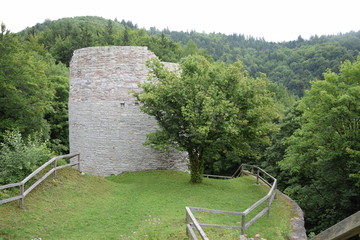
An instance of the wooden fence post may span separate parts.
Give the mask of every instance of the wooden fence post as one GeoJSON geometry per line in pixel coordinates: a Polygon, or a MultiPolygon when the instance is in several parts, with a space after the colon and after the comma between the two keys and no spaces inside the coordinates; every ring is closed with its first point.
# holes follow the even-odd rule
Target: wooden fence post
{"type": "Polygon", "coordinates": [[[21,184],[20,187],[20,193],[21,197],[20,202],[20,208],[23,208],[24,204],[24,196],[25,198],[24,193],[24,184],[21,184]]]}
{"type": "Polygon", "coordinates": [[[258,186],[259,182],[259,174],[260,172],[258,167],[257,169],[257,173],[256,177],[257,176],[256,183],[258,186]]]}
{"type": "Polygon", "coordinates": [[[78,170],[80,173],[80,152],[77,157],[78,163],[78,170]]]}
{"type": "Polygon", "coordinates": [[[189,237],[190,235],[187,225],[190,221],[189,220],[190,218],[187,211],[186,212],[186,225],[185,223],[186,229],[186,236],[189,237]]]}
{"type": "Polygon", "coordinates": [[[241,224],[242,228],[241,226],[241,233],[242,235],[245,234],[246,228],[245,230],[246,222],[246,215],[242,215],[242,219],[241,224]]]}
{"type": "Polygon", "coordinates": [[[271,206],[270,202],[272,198],[271,194],[267,201],[267,209],[268,207],[267,213],[267,217],[271,216],[270,215],[270,204],[271,206]]]}
{"type": "Polygon", "coordinates": [[[56,175],[57,159],[55,159],[54,164],[54,180],[55,180],[57,176],[56,175]]]}
{"type": "Polygon", "coordinates": [[[277,183],[273,183],[275,184],[274,193],[275,191],[274,195],[275,193],[274,199],[277,200],[277,183]]]}

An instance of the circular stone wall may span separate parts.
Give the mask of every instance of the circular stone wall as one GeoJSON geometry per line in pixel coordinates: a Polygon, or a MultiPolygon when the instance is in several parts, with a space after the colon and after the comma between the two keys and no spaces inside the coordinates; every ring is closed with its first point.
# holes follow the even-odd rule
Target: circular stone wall
{"type": "Polygon", "coordinates": [[[148,71],[146,61],[156,56],[145,47],[114,47],[93,47],[76,50],[71,61],[70,68],[69,124],[70,152],[79,152],[81,156],[81,169],[86,172],[103,176],[118,174],[128,171],[139,171],[157,169],[169,169],[187,171],[187,155],[182,152],[162,153],[143,146],[147,134],[155,129],[157,125],[153,118],[139,111],[139,106],[129,91],[134,90],[139,91],[138,83],[147,79],[148,71]]]}

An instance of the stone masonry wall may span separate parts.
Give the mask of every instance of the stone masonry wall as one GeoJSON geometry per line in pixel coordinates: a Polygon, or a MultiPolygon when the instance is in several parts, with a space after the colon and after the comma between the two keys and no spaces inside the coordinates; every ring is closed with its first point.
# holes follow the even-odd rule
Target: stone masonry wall
{"type": "Polygon", "coordinates": [[[146,81],[149,69],[145,66],[146,61],[156,56],[145,47],[113,47],[93,47],[76,50],[71,61],[70,68],[69,124],[70,152],[79,152],[81,156],[81,167],[83,171],[98,175],[105,176],[131,171],[137,171],[157,169],[170,169],[187,171],[187,158],[184,152],[162,153],[143,146],[147,133],[155,129],[157,125],[153,118],[141,112],[135,98],[128,92],[132,90],[139,91],[137,84],[141,81],[146,81]]]}

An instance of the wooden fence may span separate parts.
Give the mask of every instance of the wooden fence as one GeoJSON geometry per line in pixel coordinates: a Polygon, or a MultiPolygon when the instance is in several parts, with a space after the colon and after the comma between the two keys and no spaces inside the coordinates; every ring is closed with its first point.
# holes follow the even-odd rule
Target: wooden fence
{"type": "Polygon", "coordinates": [[[56,179],[56,171],[63,168],[72,166],[77,165],[79,172],[80,170],[80,156],[79,152],[74,154],[70,154],[54,157],[37,169],[23,180],[22,181],[18,183],[14,183],[0,186],[0,190],[16,187],[20,187],[20,195],[13,197],[1,200],[0,199],[0,204],[1,204],[17,200],[20,200],[20,207],[22,208],[24,205],[24,200],[27,194],[28,194],[37,186],[49,176],[49,175],[54,174],[54,179],[56,179]],[[51,169],[39,179],[35,182],[29,187],[25,191],[25,184],[36,175],[41,171],[50,165],[50,164],[54,164],[54,167],[51,169]],[[57,160],[62,159],[70,159],[74,157],[77,157],[77,160],[71,163],[59,166],[57,166],[57,160]]]}
{"type": "Polygon", "coordinates": [[[360,211],[359,211],[346,218],[334,225],[325,230],[317,235],[313,238],[310,239],[312,240],[324,240],[322,239],[331,240],[339,240],[348,239],[352,237],[360,234],[360,211]]]}
{"type": "Polygon", "coordinates": [[[245,234],[247,228],[248,228],[257,220],[267,212],[268,217],[270,212],[270,207],[276,195],[277,178],[276,179],[262,169],[254,165],[242,164],[235,172],[231,177],[222,176],[214,175],[204,175],[205,177],[226,179],[239,177],[245,174],[249,174],[255,176],[258,184],[260,180],[270,187],[269,193],[244,211],[242,212],[238,212],[218,210],[201,208],[191,207],[185,207],[186,213],[186,226],[187,236],[193,239],[197,240],[197,234],[204,240],[209,240],[202,228],[212,228],[235,229],[240,229],[242,234],[245,234]],[[200,224],[194,216],[193,211],[213,213],[219,214],[236,215],[241,216],[241,226],[218,225],[212,224],[200,224]],[[247,215],[262,204],[262,203],[267,201],[266,207],[265,207],[255,216],[251,219],[247,221],[247,215]],[[267,178],[272,180],[272,185],[265,179],[267,178]],[[193,227],[198,232],[195,234],[193,227]]]}

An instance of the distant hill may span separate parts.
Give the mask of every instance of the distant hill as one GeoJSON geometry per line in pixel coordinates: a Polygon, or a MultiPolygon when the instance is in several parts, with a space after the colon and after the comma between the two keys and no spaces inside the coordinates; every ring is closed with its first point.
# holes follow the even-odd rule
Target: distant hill
{"type": "Polygon", "coordinates": [[[346,60],[354,61],[360,52],[360,31],[328,36],[314,36],[305,41],[300,35],[296,41],[276,43],[239,34],[226,35],[219,33],[208,34],[195,32],[178,32],[167,29],[161,31],[155,28],[146,29],[140,29],[130,21],[109,20],[99,17],[88,16],[84,17],[65,18],[53,21],[47,20],[43,23],[28,28],[21,32],[21,36],[37,35],[40,43],[44,44],[57,60],[68,65],[74,49],[92,46],[123,45],[146,46],[164,61],[177,62],[183,57],[195,53],[204,55],[215,60],[230,63],[240,60],[244,63],[244,67],[254,78],[261,73],[265,73],[271,81],[285,86],[291,92],[300,98],[310,86],[309,82],[315,78],[322,79],[322,73],[329,68],[337,72],[341,63],[346,60]]]}
{"type": "Polygon", "coordinates": [[[256,76],[261,72],[266,74],[270,80],[285,85],[291,92],[300,97],[304,95],[304,90],[309,88],[309,82],[315,78],[322,79],[322,73],[329,68],[337,72],[341,63],[346,60],[354,61],[360,52],[360,31],[343,34],[324,36],[313,36],[308,40],[304,40],[300,35],[296,41],[291,41],[279,43],[268,42],[263,39],[257,39],[252,37],[239,34],[227,35],[219,33],[213,33],[209,34],[194,32],[179,32],[167,30],[161,31],[154,29],[149,29],[149,33],[153,35],[159,35],[163,33],[174,41],[178,41],[185,44],[192,40],[199,48],[206,49],[208,54],[216,61],[223,61],[229,63],[240,60],[244,63],[246,68],[252,76],[256,76]]]}
{"type": "Polygon", "coordinates": [[[95,46],[107,46],[111,45],[126,46],[146,46],[158,56],[162,61],[177,62],[184,54],[181,44],[176,43],[167,38],[163,35],[159,37],[150,35],[143,29],[138,29],[136,25],[129,21],[108,20],[100,17],[87,16],[83,17],[65,18],[53,21],[47,20],[45,22],[26,29],[18,34],[26,39],[36,35],[36,39],[47,48],[52,55],[59,61],[69,66],[73,51],[80,48],[95,46]]]}

